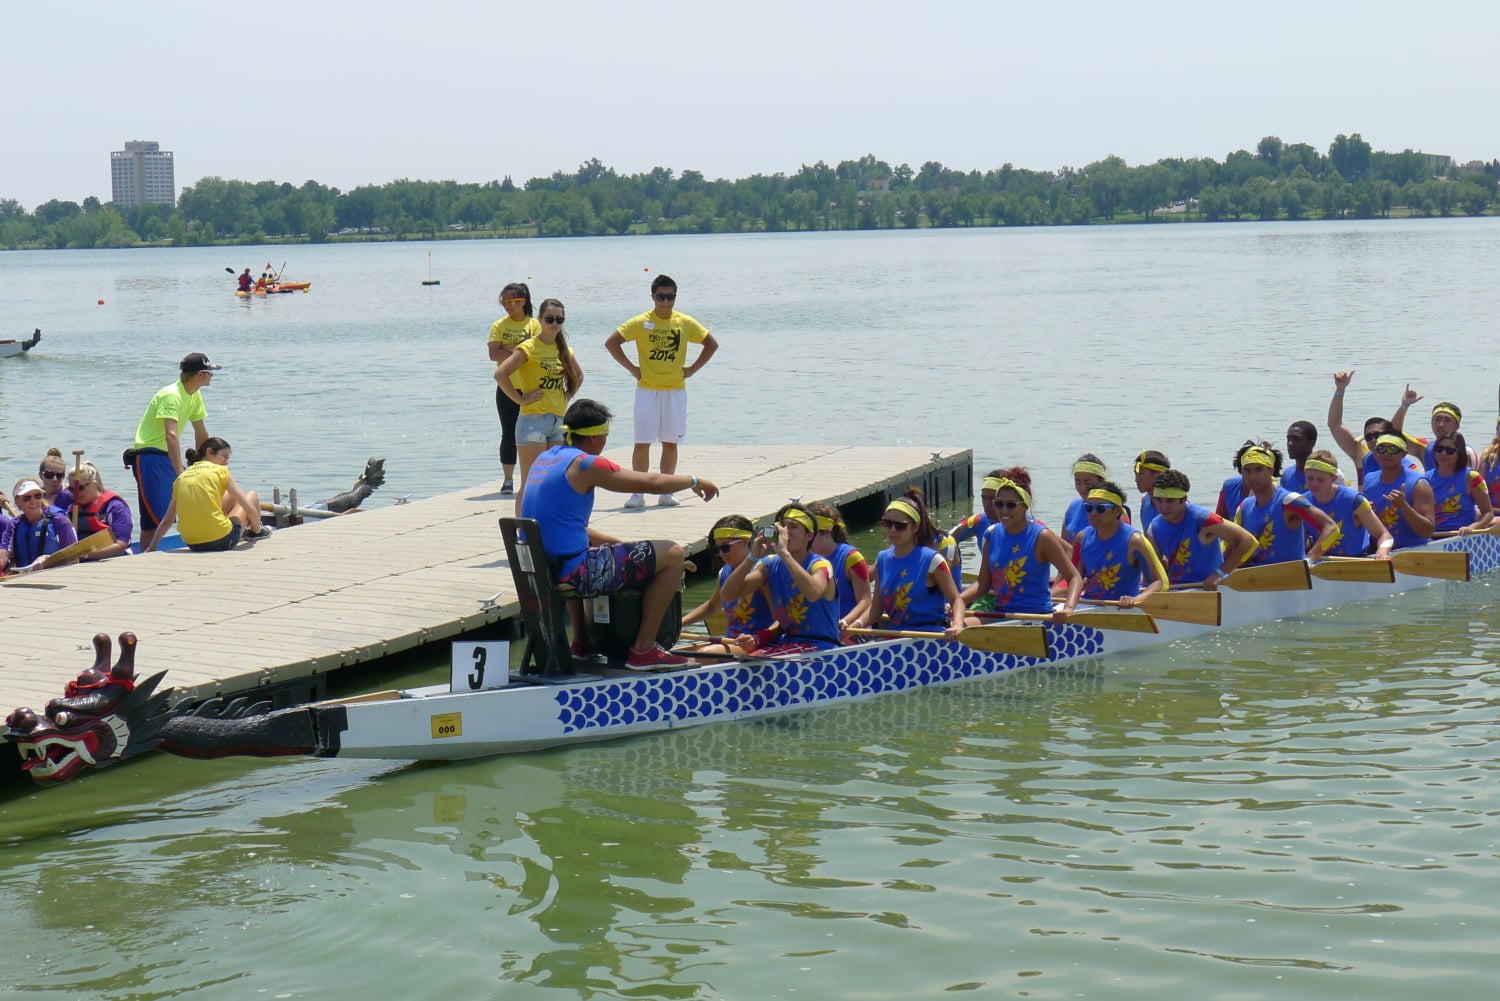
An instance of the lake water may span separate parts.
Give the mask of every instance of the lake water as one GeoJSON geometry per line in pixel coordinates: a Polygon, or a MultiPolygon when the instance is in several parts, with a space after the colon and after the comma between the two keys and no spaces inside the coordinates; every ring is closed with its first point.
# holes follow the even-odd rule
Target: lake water
{"type": "MultiPolygon", "coordinates": [[[[1500,930],[1494,694],[1500,678],[1494,581],[1483,581],[1103,660],[789,717],[455,766],[145,759],[107,777],[0,803],[0,991],[74,998],[717,998],[1118,997],[1131,992],[1162,999],[1492,997],[1500,930]]],[[[31,356],[0,362],[0,480],[7,489],[50,444],[115,457],[182,354],[202,349],[227,367],[208,395],[210,429],[235,444],[235,474],[249,486],[296,485],[305,499],[346,489],[368,455],[386,455],[390,479],[372,504],[452,490],[496,475],[493,386],[482,346],[500,285],[518,276],[564,300],[591,394],[629,414],[629,381],[601,350],[607,332],[646,305],[650,277],[663,270],[681,282],[680,306],[714,330],[723,350],[692,384],[692,442],[848,442],[975,448],[977,468],[1021,462],[1033,469],[1040,515],[1055,520],[1072,494],[1068,468],[1076,452],[1094,450],[1124,477],[1141,447],[1163,448],[1209,501],[1236,445],[1305,417],[1321,427],[1335,368],[1357,368],[1348,419],[1392,411],[1405,385],[1464,407],[1476,445],[1488,441],[1496,383],[1495,288],[1500,275],[1500,219],[369,245],[269,250],[312,293],[237,301],[225,266],[260,268],[267,249],[0,254],[0,337],[45,331],[31,356]],[[429,249],[439,288],[423,288],[429,249]]],[[[111,457],[100,463],[111,487],[127,483],[111,457]]]]}

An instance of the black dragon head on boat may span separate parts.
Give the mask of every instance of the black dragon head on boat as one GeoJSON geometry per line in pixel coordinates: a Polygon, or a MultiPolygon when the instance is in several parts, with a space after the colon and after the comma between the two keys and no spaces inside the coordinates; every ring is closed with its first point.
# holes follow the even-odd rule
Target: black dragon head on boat
{"type": "Polygon", "coordinates": [[[63,697],[49,700],[41,714],[28,707],[17,708],[7,716],[3,739],[18,746],[24,770],[40,785],[62,784],[89,768],[106,767],[155,748],[186,757],[336,755],[344,718],[341,707],[296,706],[273,711],[271,703],[248,697],[216,698],[197,703],[175,697],[172,689],[157,692],[164,670],[139,683],[135,679],[136,635],[128,632],[119,635],[120,658],[110,666],[111,642],[106,634],[94,635],[95,663],[67,684],[63,697]]]}
{"type": "Polygon", "coordinates": [[[24,770],[39,784],[63,783],[87,768],[109,766],[159,744],[159,731],[168,716],[167,695],[154,692],[163,675],[159,673],[137,685],[134,660],[137,637],[128,632],[119,635],[120,655],[114,666],[110,666],[111,641],[103,632],[94,636],[95,663],[67,684],[63,698],[50,699],[40,715],[28,707],[17,708],[7,716],[4,739],[18,746],[24,770]]]}
{"type": "Polygon", "coordinates": [[[367,461],[366,468],[350,490],[323,501],[320,506],[330,511],[341,513],[358,508],[385,481],[384,458],[371,457],[367,461]]]}

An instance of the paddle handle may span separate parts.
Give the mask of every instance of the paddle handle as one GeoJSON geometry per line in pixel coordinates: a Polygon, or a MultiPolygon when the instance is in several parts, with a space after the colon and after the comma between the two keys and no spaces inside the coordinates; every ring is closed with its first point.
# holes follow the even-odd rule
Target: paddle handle
{"type": "Polygon", "coordinates": [[[938,639],[947,639],[944,632],[881,629],[854,627],[850,627],[846,631],[852,635],[861,635],[888,638],[938,639]]]}

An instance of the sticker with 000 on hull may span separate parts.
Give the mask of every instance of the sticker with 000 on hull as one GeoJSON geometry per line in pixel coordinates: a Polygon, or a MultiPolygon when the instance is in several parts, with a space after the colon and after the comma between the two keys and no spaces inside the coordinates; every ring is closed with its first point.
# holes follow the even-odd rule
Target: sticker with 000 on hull
{"type": "Polygon", "coordinates": [[[430,717],[432,739],[437,739],[462,736],[462,713],[451,713],[435,714],[430,717]]]}

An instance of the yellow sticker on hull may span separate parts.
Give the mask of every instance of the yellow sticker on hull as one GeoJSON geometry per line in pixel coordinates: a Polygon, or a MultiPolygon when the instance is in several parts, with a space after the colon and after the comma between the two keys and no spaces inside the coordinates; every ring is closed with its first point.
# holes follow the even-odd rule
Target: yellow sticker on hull
{"type": "Polygon", "coordinates": [[[430,717],[432,738],[437,739],[462,736],[462,713],[453,713],[436,714],[430,717]]]}

